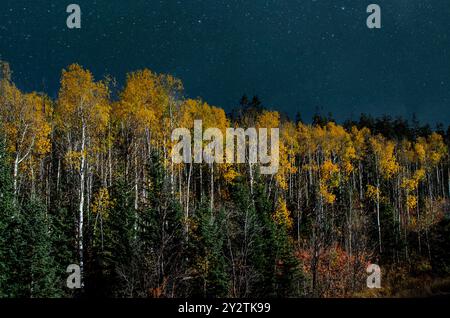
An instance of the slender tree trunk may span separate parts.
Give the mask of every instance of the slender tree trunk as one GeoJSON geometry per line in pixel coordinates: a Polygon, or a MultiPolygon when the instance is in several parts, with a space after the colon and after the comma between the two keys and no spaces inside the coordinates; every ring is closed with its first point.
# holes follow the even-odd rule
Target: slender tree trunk
{"type": "Polygon", "coordinates": [[[353,240],[352,233],[352,207],[353,205],[352,190],[350,185],[349,194],[349,217],[348,222],[349,240],[349,254],[351,258],[352,256],[352,238],[353,240]]]}
{"type": "Polygon", "coordinates": [[[86,126],[83,121],[82,128],[82,135],[81,154],[80,177],[80,191],[79,214],[79,226],[78,230],[79,238],[79,248],[80,270],[80,274],[81,286],[84,287],[83,276],[84,263],[83,237],[84,213],[84,203],[85,181],[85,167],[86,155],[85,151],[86,137],[86,126]]]}
{"type": "Polygon", "coordinates": [[[109,177],[109,186],[112,186],[112,176],[113,172],[112,163],[112,148],[111,139],[112,141],[111,134],[111,126],[109,123],[109,134],[110,138],[108,148],[108,155],[109,177]]]}
{"type": "Polygon", "coordinates": [[[377,200],[376,204],[377,216],[378,235],[379,243],[379,247],[380,255],[382,252],[382,245],[381,230],[380,211],[380,186],[378,161],[376,158],[376,168],[377,184],[376,189],[377,187],[377,194],[376,192],[377,200]]]}
{"type": "Polygon", "coordinates": [[[31,198],[34,199],[35,199],[36,195],[35,177],[34,169],[31,161],[30,164],[31,170],[30,168],[31,176],[31,198]]]}
{"type": "Polygon", "coordinates": [[[199,166],[199,167],[200,185],[199,183],[200,197],[200,201],[202,204],[203,200],[203,171],[201,163],[199,166]]]}
{"type": "Polygon", "coordinates": [[[17,204],[18,198],[18,179],[19,161],[19,154],[17,154],[14,163],[13,181],[14,197],[14,204],[17,204]]]}
{"type": "Polygon", "coordinates": [[[186,199],[185,220],[185,226],[186,236],[186,240],[188,240],[189,236],[189,214],[190,194],[190,187],[192,171],[192,163],[190,163],[190,164],[187,181],[186,199]]]}
{"type": "Polygon", "coordinates": [[[360,199],[362,202],[363,198],[363,173],[362,169],[363,169],[361,162],[359,162],[359,172],[358,170],[359,178],[359,189],[360,199]]]}
{"type": "Polygon", "coordinates": [[[214,201],[214,165],[215,164],[211,163],[211,168],[210,168],[211,173],[210,180],[210,206],[211,212],[213,211],[214,201]]]}
{"type": "Polygon", "coordinates": [[[136,148],[136,152],[134,160],[135,171],[134,184],[135,199],[134,202],[134,211],[135,215],[134,220],[134,230],[135,236],[137,235],[138,217],[138,206],[139,198],[138,179],[139,176],[138,171],[138,163],[137,154],[138,152],[136,148]]]}
{"type": "Polygon", "coordinates": [[[56,190],[57,194],[61,193],[60,192],[60,185],[61,169],[61,161],[59,158],[58,161],[57,175],[56,190]]]}
{"type": "Polygon", "coordinates": [[[250,184],[250,190],[252,198],[252,202],[253,200],[253,188],[254,178],[253,174],[252,163],[251,164],[249,159],[249,168],[250,184]]]}
{"type": "Polygon", "coordinates": [[[378,236],[379,242],[379,247],[380,255],[382,252],[382,246],[381,231],[380,212],[380,201],[379,188],[379,184],[377,180],[377,200],[376,204],[377,216],[378,236]]]}

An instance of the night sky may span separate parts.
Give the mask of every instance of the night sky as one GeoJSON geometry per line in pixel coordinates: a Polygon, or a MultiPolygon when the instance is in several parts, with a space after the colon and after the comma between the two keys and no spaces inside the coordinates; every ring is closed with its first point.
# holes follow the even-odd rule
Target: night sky
{"type": "Polygon", "coordinates": [[[422,122],[450,124],[450,0],[211,0],[148,1],[140,0],[124,1],[102,0],[92,1],[70,0],[46,1],[0,0],[0,58],[9,61],[14,72],[13,79],[21,89],[44,91],[54,97],[58,88],[61,69],[74,62],[81,64],[92,71],[98,79],[109,73],[123,84],[126,72],[146,67],[157,72],[174,74],[184,82],[187,97],[200,96],[209,103],[230,110],[235,106],[243,94],[252,95],[257,94],[266,105],[294,116],[298,111],[307,120],[318,110],[325,114],[330,112],[340,121],[350,118],[357,119],[361,113],[400,115],[410,119],[414,112],[422,122]],[[70,31],[66,25],[66,6],[71,3],[80,4],[82,12],[82,29],[70,31]],[[366,7],[373,2],[382,7],[382,30],[369,30],[366,25],[366,7]]]}

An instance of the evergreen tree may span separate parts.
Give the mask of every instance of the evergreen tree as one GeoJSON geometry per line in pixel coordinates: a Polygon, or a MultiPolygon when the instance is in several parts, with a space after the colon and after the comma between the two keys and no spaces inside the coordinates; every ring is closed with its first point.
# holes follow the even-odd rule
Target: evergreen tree
{"type": "Polygon", "coordinates": [[[15,213],[14,200],[14,196],[12,178],[7,160],[7,157],[3,141],[3,137],[0,136],[0,298],[10,296],[8,285],[10,281],[11,268],[10,259],[10,247],[9,245],[11,232],[8,232],[9,226],[15,213]]]}
{"type": "Polygon", "coordinates": [[[22,247],[24,250],[22,263],[28,265],[24,272],[29,273],[29,285],[30,287],[29,296],[33,298],[48,298],[61,296],[61,291],[58,287],[57,273],[58,269],[52,255],[52,238],[50,230],[49,218],[47,217],[46,208],[39,201],[31,200],[21,210],[21,240],[27,245],[22,247]]]}
{"type": "Polygon", "coordinates": [[[174,287],[175,281],[180,274],[183,268],[182,263],[183,259],[184,245],[182,219],[183,216],[180,204],[175,198],[171,197],[167,174],[159,153],[153,151],[150,162],[146,167],[148,175],[148,183],[146,186],[149,196],[140,215],[140,220],[138,230],[138,239],[140,243],[140,255],[143,259],[145,268],[143,270],[149,273],[150,277],[144,282],[145,290],[151,290],[151,297],[161,297],[167,295],[174,287]]]}
{"type": "Polygon", "coordinates": [[[280,225],[276,227],[275,239],[276,245],[276,265],[274,281],[275,281],[275,295],[278,297],[298,297],[303,294],[301,284],[303,277],[300,268],[300,263],[294,252],[294,247],[289,237],[288,231],[285,225],[280,225]]]}
{"type": "Polygon", "coordinates": [[[21,209],[14,201],[13,183],[2,137],[0,143],[0,297],[53,297],[61,295],[60,291],[57,287],[58,281],[56,275],[57,268],[51,254],[52,240],[50,229],[50,223],[44,206],[36,201],[26,200],[21,209]]]}
{"type": "Polygon", "coordinates": [[[229,288],[229,277],[227,271],[227,265],[224,254],[225,239],[223,229],[225,225],[225,213],[223,209],[215,216],[206,202],[204,202],[196,212],[194,219],[196,227],[193,237],[194,237],[190,244],[190,252],[196,274],[196,279],[193,284],[192,289],[194,295],[208,298],[227,297],[229,288]]]}
{"type": "Polygon", "coordinates": [[[110,212],[109,218],[105,225],[105,236],[104,255],[105,259],[104,263],[105,269],[109,275],[109,284],[110,290],[108,293],[112,296],[122,296],[129,297],[133,295],[128,293],[127,282],[123,274],[132,272],[131,268],[133,261],[137,256],[137,247],[135,243],[136,232],[134,227],[135,221],[135,214],[133,204],[133,196],[123,177],[119,177],[112,188],[112,196],[115,198],[113,206],[110,212]]]}
{"type": "Polygon", "coordinates": [[[67,274],[66,269],[71,264],[77,264],[76,246],[74,230],[74,216],[67,207],[63,206],[63,203],[58,200],[50,210],[48,216],[50,222],[51,244],[51,256],[54,260],[56,273],[57,288],[63,295],[68,296],[72,295],[73,291],[67,288],[66,284],[67,274]]]}

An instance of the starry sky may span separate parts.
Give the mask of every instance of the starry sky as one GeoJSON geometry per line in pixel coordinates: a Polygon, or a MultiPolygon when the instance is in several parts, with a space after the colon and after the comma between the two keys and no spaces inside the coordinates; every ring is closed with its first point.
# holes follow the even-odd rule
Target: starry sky
{"type": "Polygon", "coordinates": [[[243,94],[258,95],[265,105],[293,116],[299,111],[307,122],[315,112],[330,113],[339,121],[351,118],[356,120],[362,112],[378,116],[385,114],[410,118],[414,112],[420,121],[433,124],[440,122],[450,125],[450,0],[173,0],[132,0],[128,1],[108,0],[57,0],[0,0],[0,58],[10,62],[15,83],[24,91],[39,90],[56,97],[61,69],[74,62],[79,63],[91,70],[98,79],[110,73],[122,86],[127,72],[147,67],[156,72],[175,75],[183,80],[188,98],[200,96],[209,103],[230,110],[235,106],[243,94]],[[80,4],[82,12],[82,29],[70,31],[66,25],[66,7],[71,3],[80,4]],[[380,4],[382,11],[382,30],[369,30],[366,25],[366,7],[372,3],[380,4]]]}

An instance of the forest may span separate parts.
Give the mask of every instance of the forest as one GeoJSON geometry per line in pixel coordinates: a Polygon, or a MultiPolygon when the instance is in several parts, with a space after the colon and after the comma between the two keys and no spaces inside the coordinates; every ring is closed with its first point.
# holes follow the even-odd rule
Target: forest
{"type": "Polygon", "coordinates": [[[170,75],[155,73],[147,69],[128,73],[122,88],[111,76],[97,81],[91,72],[74,63],[62,71],[59,91],[54,99],[41,92],[23,92],[14,84],[8,63],[0,62],[0,298],[118,297],[129,298],[169,298],[192,297],[215,298],[296,297],[408,297],[450,294],[450,167],[449,156],[450,130],[387,116],[376,118],[367,115],[338,125],[330,115],[315,115],[310,124],[298,117],[294,120],[262,104],[258,98],[243,97],[229,114],[199,98],[185,98],[182,81],[170,75]],[[177,126],[193,130],[194,120],[203,120],[203,128],[251,127],[280,128],[279,171],[272,175],[261,174],[259,164],[174,163],[171,159],[171,133],[177,126]],[[377,263],[382,269],[382,289],[368,289],[366,267],[377,263]],[[82,283],[81,289],[66,288],[69,264],[79,264],[82,283]]]}

